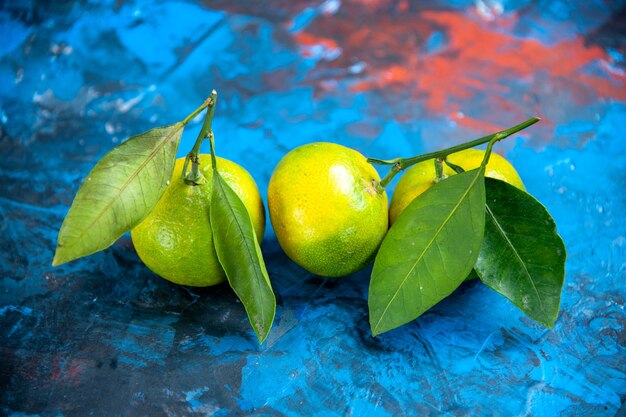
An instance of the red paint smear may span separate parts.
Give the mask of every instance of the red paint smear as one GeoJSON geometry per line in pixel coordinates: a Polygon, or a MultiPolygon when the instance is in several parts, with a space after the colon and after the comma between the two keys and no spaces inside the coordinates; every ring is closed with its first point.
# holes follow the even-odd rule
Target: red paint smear
{"type": "Polygon", "coordinates": [[[335,40],[323,37],[317,37],[305,32],[299,32],[294,35],[294,39],[300,46],[300,54],[305,57],[310,58],[323,58],[332,59],[338,55],[339,55],[340,50],[336,41],[335,40]]]}
{"type": "Polygon", "coordinates": [[[380,79],[385,83],[405,83],[411,81],[413,77],[411,73],[405,67],[399,66],[391,66],[382,72],[380,79]]]}
{"type": "Polygon", "coordinates": [[[604,51],[597,46],[587,47],[581,38],[562,42],[553,46],[547,46],[533,39],[522,40],[486,29],[466,16],[447,12],[425,12],[422,16],[426,19],[442,25],[446,28],[449,41],[445,52],[432,55],[426,55],[415,65],[409,58],[405,63],[415,68],[400,67],[396,65],[378,70],[373,74],[372,79],[358,83],[352,87],[353,91],[362,91],[374,88],[382,88],[394,83],[410,81],[404,75],[414,73],[417,80],[417,90],[426,93],[425,105],[431,110],[437,112],[446,112],[450,99],[463,100],[471,98],[477,91],[506,90],[503,86],[496,84],[501,78],[522,78],[531,77],[536,70],[546,70],[551,76],[576,79],[594,89],[596,93],[602,96],[622,100],[626,99],[626,90],[618,87],[608,79],[598,78],[579,74],[583,67],[597,59],[609,59],[604,51]],[[388,75],[397,72],[399,67],[404,69],[403,78],[388,75]],[[480,74],[481,79],[468,77],[468,74],[480,74]]]}
{"type": "Polygon", "coordinates": [[[484,94],[487,104],[494,107],[492,112],[484,117],[493,121],[501,119],[504,111],[516,110],[515,118],[539,110],[528,95],[509,91],[508,82],[529,86],[529,93],[542,94],[540,80],[544,76],[553,88],[565,87],[574,101],[584,104],[597,100],[597,96],[626,101],[625,76],[606,71],[606,76],[583,75],[584,68],[598,60],[611,61],[603,49],[596,46],[586,46],[583,39],[578,38],[547,46],[535,39],[521,39],[500,31],[514,27],[518,16],[512,15],[492,23],[480,22],[467,15],[446,11],[422,11],[417,14],[393,17],[375,12],[376,26],[360,21],[345,10],[346,17],[335,16],[332,22],[324,20],[308,28],[337,39],[339,43],[327,37],[319,38],[307,33],[296,34],[296,42],[307,47],[315,44],[341,49],[345,52],[331,66],[350,66],[350,59],[357,57],[367,65],[359,81],[351,85],[351,90],[357,92],[382,89],[395,93],[407,93],[432,112],[446,114],[463,126],[481,131],[504,127],[497,123],[483,122],[469,116],[459,117],[457,112],[471,113],[473,109],[462,109],[464,105],[478,94],[484,94]],[[424,51],[424,41],[437,31],[445,33],[447,41],[442,50],[431,53],[424,51]]]}
{"type": "MultiPolygon", "coordinates": [[[[347,7],[362,7],[372,12],[389,9],[394,4],[395,0],[347,0],[345,2],[347,7]]],[[[397,6],[399,10],[403,10],[404,8],[408,8],[408,2],[402,0],[397,6]]]]}
{"type": "Polygon", "coordinates": [[[546,69],[554,76],[568,76],[593,60],[607,57],[601,48],[595,47],[587,48],[581,39],[562,42],[552,47],[544,45],[535,39],[520,39],[486,29],[476,22],[460,14],[446,13],[424,12],[423,17],[446,27],[450,38],[449,49],[453,50],[459,54],[453,61],[459,65],[456,71],[443,61],[451,61],[436,55],[432,60],[436,67],[447,69],[447,75],[463,73],[472,68],[476,68],[477,62],[481,65],[486,61],[493,64],[480,72],[489,75],[501,75],[501,71],[494,74],[494,68],[498,71],[504,69],[510,71],[510,75],[530,75],[537,69],[546,69]]]}
{"type": "Polygon", "coordinates": [[[410,6],[408,2],[409,1],[403,0],[399,2],[397,7],[399,11],[404,12],[408,11],[410,6]]]}
{"type": "Polygon", "coordinates": [[[337,42],[333,39],[315,36],[309,33],[303,32],[299,32],[294,35],[294,39],[299,45],[308,47],[312,46],[319,45],[323,46],[329,49],[334,49],[338,48],[337,42]]]}
{"type": "MultiPolygon", "coordinates": [[[[614,98],[620,100],[626,100],[626,90],[623,86],[618,88],[614,83],[607,79],[597,78],[586,75],[580,75],[579,79],[589,85],[600,95],[604,97],[609,97],[614,98]]],[[[622,75],[614,74],[614,76],[622,80],[622,82],[626,82],[626,78],[622,75]]]]}

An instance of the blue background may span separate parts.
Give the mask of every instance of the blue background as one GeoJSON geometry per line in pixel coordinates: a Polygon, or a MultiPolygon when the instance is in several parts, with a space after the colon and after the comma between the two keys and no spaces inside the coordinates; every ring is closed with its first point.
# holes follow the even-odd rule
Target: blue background
{"type": "MultiPolygon", "coordinates": [[[[625,1],[469,0],[414,2],[399,0],[190,2],[98,1],[68,2],[3,2],[0,18],[0,413],[18,416],[191,416],[195,415],[320,416],[506,415],[525,416],[626,415],[625,251],[626,173],[625,1]],[[309,274],[286,258],[269,226],[262,246],[278,302],[276,321],[267,342],[259,347],[240,303],[226,284],[204,290],[179,287],[157,277],[139,262],[127,235],[106,251],[53,269],[51,265],[58,229],[82,180],[100,157],[130,135],[184,118],[215,88],[221,94],[214,125],[218,153],[243,165],[254,175],[264,199],[273,167],[290,148],[319,139],[344,144],[372,157],[412,156],[494,132],[538,114],[544,121],[495,148],[515,164],[527,187],[551,212],[568,249],[561,313],[552,331],[528,319],[509,302],[477,281],[466,284],[416,321],[374,339],[369,334],[366,299],[369,270],[342,279],[325,279],[309,274]]],[[[200,127],[200,117],[186,129],[178,155],[188,152],[200,127]]]]}

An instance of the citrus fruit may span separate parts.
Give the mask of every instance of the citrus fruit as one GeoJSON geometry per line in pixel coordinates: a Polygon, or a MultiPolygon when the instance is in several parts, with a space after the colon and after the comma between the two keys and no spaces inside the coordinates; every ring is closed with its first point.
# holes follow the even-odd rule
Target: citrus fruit
{"type": "MultiPolygon", "coordinates": [[[[436,183],[434,160],[426,160],[415,165],[406,171],[397,184],[391,203],[389,211],[391,225],[408,205],[419,195],[436,183]]],[[[525,190],[523,183],[514,167],[504,158],[498,154],[492,153],[486,167],[485,175],[489,177],[504,181],[520,189],[525,190]]],[[[477,168],[481,165],[485,151],[476,149],[468,149],[450,155],[446,158],[450,162],[461,167],[466,171],[477,168]]],[[[444,174],[449,176],[456,173],[444,163],[444,174]]]]}
{"type": "Polygon", "coordinates": [[[386,192],[376,189],[380,178],[374,168],[367,162],[365,157],[356,151],[333,143],[318,142],[301,146],[291,151],[279,162],[270,180],[268,192],[268,205],[271,221],[280,245],[292,260],[310,272],[327,277],[339,277],[358,271],[371,262],[388,228],[388,213],[386,192]]]}
{"type": "MultiPolygon", "coordinates": [[[[224,281],[226,277],[215,252],[209,216],[213,173],[210,155],[202,154],[200,158],[200,171],[206,179],[202,185],[188,185],[181,177],[185,158],[177,159],[171,180],[163,195],[149,215],[130,232],[137,253],[146,266],[158,275],[174,283],[191,286],[210,286],[224,281]]],[[[218,170],[224,179],[241,199],[249,212],[258,240],[261,241],[265,227],[265,216],[263,204],[254,180],[246,170],[234,162],[217,157],[218,170]]]]}

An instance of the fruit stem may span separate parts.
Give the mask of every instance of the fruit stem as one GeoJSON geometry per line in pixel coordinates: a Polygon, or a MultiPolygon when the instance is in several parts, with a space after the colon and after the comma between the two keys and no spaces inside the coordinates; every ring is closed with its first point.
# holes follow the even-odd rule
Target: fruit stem
{"type": "Polygon", "coordinates": [[[217,167],[215,151],[214,140],[214,135],[212,131],[209,136],[210,152],[212,164],[212,168],[215,173],[217,171],[217,167]]]}
{"type": "Polygon", "coordinates": [[[397,158],[389,160],[385,160],[373,158],[366,159],[370,164],[389,165],[393,165],[391,169],[378,185],[378,191],[382,193],[386,187],[399,172],[411,166],[423,161],[435,158],[445,159],[449,155],[460,151],[478,146],[487,143],[491,143],[491,147],[496,142],[504,139],[542,120],[538,117],[533,117],[517,125],[502,131],[486,136],[458,145],[441,150],[407,158],[397,158]]]}
{"type": "Polygon", "coordinates": [[[481,166],[482,168],[486,168],[486,166],[490,158],[494,144],[500,139],[494,138],[493,139],[489,141],[481,166]]]}
{"type": "Polygon", "coordinates": [[[439,182],[447,177],[448,176],[444,174],[443,169],[443,161],[445,161],[441,158],[435,158],[434,160],[436,177],[434,181],[439,182]]]}
{"type": "MultiPolygon", "coordinates": [[[[183,169],[182,177],[188,185],[197,185],[202,184],[205,180],[199,169],[199,153],[200,147],[204,139],[213,137],[212,125],[217,99],[217,93],[214,89],[206,101],[204,105],[207,109],[203,124],[192,150],[187,155],[183,169]],[[191,162],[191,170],[187,172],[188,163],[191,162]]],[[[195,114],[200,113],[197,110],[195,114]]]]}

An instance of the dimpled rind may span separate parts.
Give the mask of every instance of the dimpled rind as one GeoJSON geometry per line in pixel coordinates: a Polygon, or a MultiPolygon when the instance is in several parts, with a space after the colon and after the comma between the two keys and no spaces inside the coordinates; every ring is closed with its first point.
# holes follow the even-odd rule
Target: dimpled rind
{"type": "MultiPolygon", "coordinates": [[[[146,266],[159,276],[177,284],[202,287],[218,284],[226,279],[224,271],[220,265],[214,248],[209,215],[212,187],[212,166],[210,155],[202,154],[200,158],[200,169],[206,180],[203,184],[192,186],[185,183],[181,176],[185,158],[177,159],[170,183],[165,192],[151,213],[136,227],[130,232],[137,253],[146,266]]],[[[217,157],[218,170],[228,184],[242,200],[250,215],[259,243],[262,239],[265,228],[265,215],[263,203],[254,180],[246,170],[234,162],[217,157]]]]}
{"type": "Polygon", "coordinates": [[[271,178],[268,191],[268,205],[271,221],[279,243],[287,255],[295,262],[314,274],[330,277],[344,276],[362,269],[371,262],[388,228],[387,196],[385,192],[379,193],[375,186],[380,180],[379,175],[359,152],[336,144],[319,142],[301,146],[291,151],[279,162],[271,178]]]}
{"type": "MultiPolygon", "coordinates": [[[[485,176],[504,181],[512,185],[521,190],[525,191],[525,187],[519,175],[511,163],[497,153],[492,153],[486,167],[485,176]]],[[[480,167],[486,151],[478,149],[467,149],[448,156],[448,160],[452,163],[460,166],[466,171],[480,167]]],[[[449,171],[445,172],[453,173],[451,169],[446,166],[449,171]]]]}
{"type": "MultiPolygon", "coordinates": [[[[428,160],[419,163],[408,169],[401,177],[396,186],[389,210],[390,224],[394,223],[397,218],[416,197],[435,184],[436,172],[435,174],[434,160],[428,160]]],[[[504,158],[498,154],[492,153],[486,168],[485,175],[489,177],[504,181],[520,189],[525,191],[525,187],[515,168],[504,158]]],[[[448,161],[461,167],[466,171],[477,168],[481,165],[485,151],[477,149],[467,149],[447,156],[448,161]]],[[[444,163],[444,174],[449,176],[456,173],[444,163]]]]}

